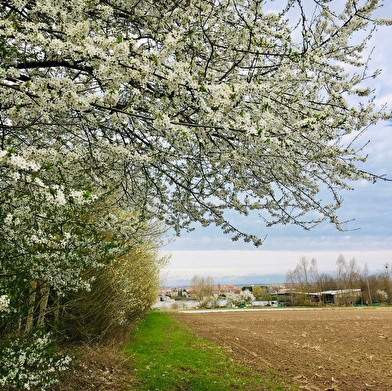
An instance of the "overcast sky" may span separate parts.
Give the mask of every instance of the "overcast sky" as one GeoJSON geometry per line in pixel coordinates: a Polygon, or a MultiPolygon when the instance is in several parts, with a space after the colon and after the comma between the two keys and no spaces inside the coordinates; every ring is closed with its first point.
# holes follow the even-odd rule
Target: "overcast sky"
{"type": "MultiPolygon", "coordinates": [[[[332,226],[325,223],[310,231],[305,231],[296,226],[277,226],[267,229],[257,215],[245,217],[235,217],[235,223],[247,231],[266,238],[264,244],[258,249],[247,243],[231,241],[229,236],[222,234],[219,228],[212,227],[204,228],[198,227],[192,233],[186,233],[161,249],[171,254],[171,261],[163,274],[165,286],[188,285],[193,275],[212,276],[216,283],[245,283],[284,282],[284,276],[289,269],[294,269],[301,257],[316,258],[320,271],[333,272],[336,268],[336,261],[340,253],[348,260],[355,258],[362,268],[366,262],[370,271],[376,272],[384,268],[384,263],[392,263],[392,182],[379,181],[373,184],[365,181],[355,183],[355,190],[342,193],[344,201],[339,214],[342,219],[351,221],[345,225],[347,232],[339,232],[332,226]]],[[[372,87],[376,88],[376,104],[381,105],[387,103],[390,110],[392,106],[392,66],[390,61],[392,50],[392,27],[381,27],[373,34],[372,45],[376,47],[372,55],[371,69],[382,69],[381,75],[373,81],[372,87]]],[[[369,156],[365,168],[370,171],[392,177],[392,122],[381,122],[364,133],[363,141],[371,140],[365,151],[369,156]]],[[[382,10],[382,16],[392,18],[392,0],[387,0],[382,10]]]]}

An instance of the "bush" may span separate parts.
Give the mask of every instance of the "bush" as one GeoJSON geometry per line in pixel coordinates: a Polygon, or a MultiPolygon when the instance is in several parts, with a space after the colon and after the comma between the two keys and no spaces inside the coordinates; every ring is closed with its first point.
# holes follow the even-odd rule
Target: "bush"
{"type": "Polygon", "coordinates": [[[92,284],[89,292],[81,291],[74,294],[67,306],[67,312],[63,328],[69,338],[73,340],[84,340],[92,342],[99,342],[110,336],[114,335],[118,332],[126,331],[126,325],[138,321],[147,312],[155,302],[158,295],[159,283],[159,270],[167,259],[158,257],[157,250],[144,243],[134,247],[125,255],[104,268],[91,270],[89,277],[93,276],[95,280],[92,284]]]}

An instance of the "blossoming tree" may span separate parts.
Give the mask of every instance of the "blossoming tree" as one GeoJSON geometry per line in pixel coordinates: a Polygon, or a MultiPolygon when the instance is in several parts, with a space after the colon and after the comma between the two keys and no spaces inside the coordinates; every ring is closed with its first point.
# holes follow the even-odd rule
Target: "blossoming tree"
{"type": "Polygon", "coordinates": [[[252,209],[263,210],[268,223],[295,223],[307,228],[327,218],[340,229],[336,210],[341,203],[337,189],[347,188],[347,181],[370,176],[356,167],[355,162],[364,158],[343,141],[346,135],[362,130],[386,114],[375,110],[371,92],[362,82],[377,75],[367,68],[363,54],[370,31],[381,21],[372,20],[372,12],[380,5],[380,1],[371,0],[339,2],[288,0],[281,10],[276,3],[263,0],[181,1],[66,1],[3,1],[1,15],[1,102],[2,148],[21,149],[28,145],[38,149],[52,147],[65,150],[84,149],[90,153],[88,166],[98,183],[117,182],[133,204],[164,219],[178,230],[196,221],[206,224],[215,223],[225,231],[260,245],[260,239],[239,231],[224,216],[224,210],[232,209],[245,214],[252,209]],[[117,170],[94,170],[97,163],[104,164],[108,154],[115,155],[120,163],[117,170]],[[324,202],[318,198],[319,189],[326,187],[332,198],[324,202]],[[359,71],[347,73],[347,65],[359,71]],[[305,214],[310,211],[317,211],[311,216],[305,214]]]}

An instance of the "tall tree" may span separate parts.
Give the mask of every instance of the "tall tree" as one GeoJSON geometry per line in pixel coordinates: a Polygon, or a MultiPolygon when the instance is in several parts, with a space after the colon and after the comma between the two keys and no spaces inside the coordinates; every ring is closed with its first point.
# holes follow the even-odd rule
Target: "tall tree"
{"type": "Polygon", "coordinates": [[[344,292],[339,298],[341,300],[341,304],[352,304],[355,300],[357,296],[353,294],[352,290],[360,287],[360,271],[354,258],[347,262],[342,254],[340,254],[336,263],[337,265],[336,277],[337,283],[338,288],[344,292]]]}
{"type": "Polygon", "coordinates": [[[367,263],[365,263],[362,273],[361,277],[362,283],[362,291],[366,293],[364,294],[363,292],[363,297],[365,298],[365,302],[371,305],[373,301],[371,288],[369,280],[369,271],[367,263]]]}
{"type": "Polygon", "coordinates": [[[312,258],[311,263],[309,270],[309,273],[311,277],[311,279],[314,285],[315,289],[319,294],[319,302],[325,304],[324,299],[321,293],[324,289],[323,284],[323,277],[320,273],[318,269],[317,260],[314,258],[312,258]]]}
{"type": "Polygon", "coordinates": [[[312,279],[312,275],[315,267],[315,261],[312,261],[310,266],[308,260],[305,256],[301,257],[299,262],[293,270],[289,270],[286,275],[286,283],[294,293],[293,302],[295,298],[299,304],[309,304],[310,300],[307,294],[314,288],[314,284],[312,279]]]}
{"type": "Polygon", "coordinates": [[[196,275],[191,278],[191,289],[196,299],[201,307],[203,307],[207,305],[214,291],[214,279],[210,276],[205,277],[196,275]]]}
{"type": "Polygon", "coordinates": [[[387,300],[390,304],[392,301],[392,286],[391,282],[392,272],[392,264],[388,263],[385,263],[384,268],[384,269],[380,274],[381,286],[381,290],[385,292],[387,296],[387,300]]]}

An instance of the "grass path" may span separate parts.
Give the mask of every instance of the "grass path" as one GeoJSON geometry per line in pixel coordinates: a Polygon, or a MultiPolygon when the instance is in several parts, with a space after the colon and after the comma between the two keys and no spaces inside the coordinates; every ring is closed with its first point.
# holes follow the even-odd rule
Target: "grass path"
{"type": "Polygon", "coordinates": [[[262,390],[283,391],[297,389],[292,386],[284,384],[273,372],[269,379],[262,378],[250,369],[240,365],[232,360],[228,354],[219,346],[192,333],[186,326],[171,318],[169,313],[163,312],[151,312],[140,325],[138,329],[132,336],[132,341],[124,347],[126,354],[131,356],[132,364],[135,368],[136,380],[133,385],[133,391],[219,391],[242,390],[251,391],[262,390]]]}

